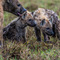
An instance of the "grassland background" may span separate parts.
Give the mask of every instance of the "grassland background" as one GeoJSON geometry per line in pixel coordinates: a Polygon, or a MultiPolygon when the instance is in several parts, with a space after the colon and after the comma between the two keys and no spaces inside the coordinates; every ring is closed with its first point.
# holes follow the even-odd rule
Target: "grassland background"
{"type": "MultiPolygon", "coordinates": [[[[51,37],[50,41],[51,39],[52,43],[44,43],[43,40],[43,35],[42,38],[42,42],[41,43],[36,41],[36,37],[34,31],[34,29],[30,27],[27,27],[28,31],[27,29],[27,43],[24,44],[20,42],[18,44],[15,40],[14,42],[10,41],[5,41],[5,43],[4,48],[2,52],[3,52],[3,57],[1,53],[0,58],[0,60],[60,60],[60,41],[58,40],[56,39],[58,38],[53,38],[51,37]]],[[[30,11],[33,11],[37,9],[38,8],[44,8],[49,9],[55,11],[58,15],[60,18],[60,0],[20,0],[20,2],[24,7],[25,8],[30,11]]],[[[7,12],[4,12],[4,27],[9,23],[15,18],[18,17],[7,12]]]]}

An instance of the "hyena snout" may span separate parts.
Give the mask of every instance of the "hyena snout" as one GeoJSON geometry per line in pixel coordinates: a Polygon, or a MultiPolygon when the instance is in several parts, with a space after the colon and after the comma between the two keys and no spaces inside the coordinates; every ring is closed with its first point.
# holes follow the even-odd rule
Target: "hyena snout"
{"type": "Polygon", "coordinates": [[[47,35],[52,36],[54,35],[54,33],[52,29],[48,28],[46,28],[45,31],[47,35]]]}
{"type": "Polygon", "coordinates": [[[27,26],[28,25],[32,27],[35,27],[37,23],[36,22],[35,20],[31,19],[30,18],[27,22],[27,26]]]}
{"type": "Polygon", "coordinates": [[[26,12],[26,9],[21,6],[17,6],[19,7],[16,11],[16,12],[19,16],[25,12],[26,12]]]}
{"type": "Polygon", "coordinates": [[[20,4],[19,0],[5,0],[5,4],[4,2],[3,7],[4,11],[6,11],[18,16],[19,16],[25,12],[27,10],[20,4]]]}
{"type": "Polygon", "coordinates": [[[26,9],[22,7],[20,10],[20,14],[23,14],[26,10],[26,9]]]}

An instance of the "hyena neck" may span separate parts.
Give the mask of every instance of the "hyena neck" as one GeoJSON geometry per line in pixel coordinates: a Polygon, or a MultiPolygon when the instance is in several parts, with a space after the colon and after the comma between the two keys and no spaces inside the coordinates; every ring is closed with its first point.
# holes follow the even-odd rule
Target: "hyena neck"
{"type": "Polygon", "coordinates": [[[17,20],[13,20],[16,22],[16,26],[20,28],[21,29],[25,29],[26,25],[24,22],[24,20],[23,20],[19,17],[17,18],[15,19],[17,20]]]}
{"type": "MultiPolygon", "coordinates": [[[[6,11],[8,11],[9,7],[9,4],[8,6],[6,1],[7,0],[3,1],[2,6],[3,6],[3,10],[6,11]]],[[[11,8],[12,10],[12,7],[11,8]]]]}
{"type": "Polygon", "coordinates": [[[8,2],[7,4],[7,0],[3,0],[2,2],[3,10],[9,12],[14,8],[11,6],[9,6],[8,2]],[[10,8],[11,8],[11,9],[10,10],[10,8]]]}
{"type": "MultiPolygon", "coordinates": [[[[5,4],[6,0],[2,0],[1,4],[2,3],[2,7],[5,4]]],[[[1,1],[1,0],[0,0],[1,1]]]]}

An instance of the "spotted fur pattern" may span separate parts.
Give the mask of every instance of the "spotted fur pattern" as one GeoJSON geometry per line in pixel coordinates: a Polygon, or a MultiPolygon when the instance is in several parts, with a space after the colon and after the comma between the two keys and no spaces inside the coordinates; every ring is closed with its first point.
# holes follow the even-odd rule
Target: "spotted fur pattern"
{"type": "Polygon", "coordinates": [[[59,40],[60,40],[60,21],[59,19],[56,23],[56,34],[59,40]]]}
{"type": "Polygon", "coordinates": [[[48,40],[49,40],[49,36],[53,36],[51,35],[55,36],[57,34],[56,31],[56,27],[58,29],[56,26],[55,28],[56,24],[57,20],[58,22],[58,16],[54,11],[46,9],[40,8],[38,8],[38,9],[34,11],[33,16],[34,18],[37,22],[37,27],[36,25],[35,30],[38,42],[39,41],[41,41],[41,31],[42,31],[44,38],[45,43],[47,39],[48,40]],[[54,28],[53,26],[54,24],[54,28]]]}

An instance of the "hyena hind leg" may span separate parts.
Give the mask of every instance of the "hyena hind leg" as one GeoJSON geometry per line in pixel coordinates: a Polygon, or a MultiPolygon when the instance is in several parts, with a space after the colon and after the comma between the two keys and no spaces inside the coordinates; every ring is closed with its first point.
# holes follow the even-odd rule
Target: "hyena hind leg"
{"type": "Polygon", "coordinates": [[[57,37],[60,41],[60,31],[58,29],[57,32],[57,37]]]}
{"type": "Polygon", "coordinates": [[[41,33],[40,29],[39,29],[35,27],[35,32],[37,39],[37,41],[41,41],[41,33]]]}
{"type": "Polygon", "coordinates": [[[57,37],[60,41],[60,20],[56,22],[57,26],[56,24],[56,31],[57,37]]]}

